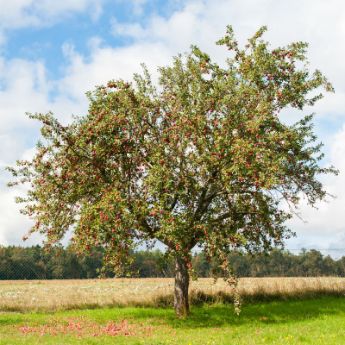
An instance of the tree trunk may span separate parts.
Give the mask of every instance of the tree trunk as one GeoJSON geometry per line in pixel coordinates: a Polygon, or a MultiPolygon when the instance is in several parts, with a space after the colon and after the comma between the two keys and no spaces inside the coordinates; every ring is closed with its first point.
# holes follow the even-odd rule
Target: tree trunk
{"type": "Polygon", "coordinates": [[[184,259],[178,256],[175,262],[175,277],[174,300],[174,306],[176,314],[179,318],[184,318],[188,316],[189,312],[189,302],[188,298],[189,280],[189,275],[186,263],[184,259]]]}

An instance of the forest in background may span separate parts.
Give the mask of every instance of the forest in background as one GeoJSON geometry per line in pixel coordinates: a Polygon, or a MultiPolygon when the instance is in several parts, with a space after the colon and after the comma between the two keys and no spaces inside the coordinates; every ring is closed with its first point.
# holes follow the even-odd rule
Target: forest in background
{"type": "MultiPolygon", "coordinates": [[[[65,248],[61,247],[52,248],[49,252],[38,246],[29,247],[9,246],[0,248],[0,280],[37,279],[75,279],[96,278],[100,276],[103,259],[103,253],[101,249],[93,249],[89,254],[79,255],[70,247],[65,248]]],[[[285,250],[275,249],[269,255],[259,254],[254,256],[241,252],[233,252],[229,258],[235,273],[238,277],[260,277],[281,276],[288,277],[321,276],[345,276],[345,256],[337,260],[329,256],[325,256],[317,250],[303,250],[297,255],[285,250]]],[[[151,251],[143,250],[133,252],[133,261],[130,268],[133,277],[173,277],[174,267],[173,261],[168,259],[162,251],[156,250],[151,251]]],[[[203,253],[195,253],[193,257],[193,265],[196,275],[200,277],[209,277],[217,273],[217,262],[209,262],[203,253]]],[[[113,272],[109,269],[103,272],[105,277],[114,277],[113,272]]]]}

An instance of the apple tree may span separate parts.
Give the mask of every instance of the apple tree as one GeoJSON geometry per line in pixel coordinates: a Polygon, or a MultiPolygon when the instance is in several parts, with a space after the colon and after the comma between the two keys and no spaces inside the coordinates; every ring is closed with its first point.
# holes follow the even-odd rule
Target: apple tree
{"type": "Polygon", "coordinates": [[[292,126],[282,119],[281,110],[311,106],[323,96],[315,91],[321,87],[332,92],[332,87],[319,70],[309,72],[306,59],[307,44],[300,42],[272,49],[262,36],[266,28],[261,28],[241,49],[229,25],[225,36],[216,43],[228,49],[229,58],[221,65],[211,60],[210,56],[193,45],[189,54],[176,56],[170,66],[159,68],[159,81],[153,82],[146,68],[130,82],[115,80],[88,93],[89,109],[85,116],[76,117],[69,125],[62,125],[51,113],[29,115],[42,123],[41,136],[35,156],[30,160],[18,161],[16,167],[10,169],[15,178],[11,185],[28,184],[27,196],[16,201],[24,203],[23,213],[34,219],[34,227],[29,231],[44,234],[48,245],[59,242],[68,231],[72,231],[72,242],[80,250],[86,251],[96,246],[105,248],[105,261],[114,267],[119,275],[123,273],[131,250],[143,242],[159,241],[167,247],[167,252],[175,258],[176,265],[174,306],[178,317],[186,316],[189,311],[188,292],[191,263],[191,250],[198,245],[211,258],[217,258],[224,272],[228,267],[227,256],[233,250],[240,247],[250,252],[261,250],[269,251],[293,234],[284,224],[294,213],[301,197],[305,197],[312,206],[327,195],[318,176],[327,173],[336,173],[336,169],[321,167],[322,154],[312,127],[312,115],[304,116],[292,126]]]}

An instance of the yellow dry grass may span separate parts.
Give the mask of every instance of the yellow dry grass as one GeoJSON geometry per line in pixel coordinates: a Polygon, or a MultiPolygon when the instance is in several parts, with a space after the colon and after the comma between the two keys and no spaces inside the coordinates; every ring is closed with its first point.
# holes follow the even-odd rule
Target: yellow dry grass
{"type": "MultiPolygon", "coordinates": [[[[124,279],[67,280],[21,281],[0,281],[0,311],[21,311],[54,310],[111,306],[147,306],[166,305],[172,302],[173,286],[173,279],[165,278],[149,278],[143,279],[128,278],[124,279]]],[[[328,277],[310,278],[282,278],[243,278],[239,280],[238,290],[243,299],[262,300],[276,298],[299,298],[326,295],[340,295],[345,296],[345,278],[328,277]]],[[[214,283],[214,279],[200,278],[196,281],[191,281],[190,292],[192,302],[226,300],[230,300],[234,290],[220,278],[214,283]]]]}

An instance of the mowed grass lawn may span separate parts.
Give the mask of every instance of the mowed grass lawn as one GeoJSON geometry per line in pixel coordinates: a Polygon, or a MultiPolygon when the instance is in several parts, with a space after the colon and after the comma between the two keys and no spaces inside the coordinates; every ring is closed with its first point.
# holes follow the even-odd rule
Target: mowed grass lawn
{"type": "Polygon", "coordinates": [[[192,307],[192,314],[188,320],[177,320],[171,308],[110,307],[106,308],[47,312],[32,312],[28,313],[8,312],[0,312],[0,345],[33,344],[143,344],[150,345],[177,344],[181,345],[212,344],[218,345],[247,344],[328,344],[340,345],[345,343],[345,297],[322,297],[315,299],[280,301],[275,302],[247,304],[243,306],[241,316],[236,316],[231,305],[217,304],[192,307]]]}

